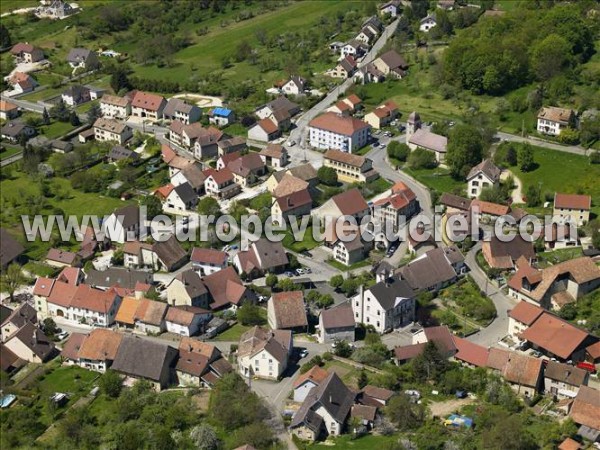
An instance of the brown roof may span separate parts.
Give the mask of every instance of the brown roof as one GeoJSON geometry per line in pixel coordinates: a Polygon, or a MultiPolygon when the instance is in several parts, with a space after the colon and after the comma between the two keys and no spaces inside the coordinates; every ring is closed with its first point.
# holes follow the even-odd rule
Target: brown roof
{"type": "Polygon", "coordinates": [[[454,338],[452,334],[449,329],[445,326],[436,326],[424,328],[424,332],[428,342],[433,341],[440,350],[446,352],[455,353],[457,349],[454,342],[454,338]]]}
{"type": "Polygon", "coordinates": [[[278,131],[278,127],[276,123],[272,120],[268,118],[264,118],[257,122],[257,126],[258,126],[264,130],[267,134],[272,134],[278,131]]]}
{"type": "Polygon", "coordinates": [[[199,353],[183,350],[179,350],[179,357],[176,366],[176,370],[193,375],[198,377],[202,375],[208,369],[209,361],[207,357],[199,353]]]}
{"type": "Polygon", "coordinates": [[[300,179],[304,181],[310,182],[312,180],[317,178],[317,171],[312,164],[308,163],[291,168],[287,172],[295,177],[300,179]]]}
{"type": "Polygon", "coordinates": [[[530,342],[563,359],[568,359],[571,355],[585,340],[589,336],[588,333],[545,311],[534,323],[521,334],[522,338],[530,342]]]}
{"type": "Polygon", "coordinates": [[[351,327],[354,328],[355,324],[354,316],[350,302],[346,302],[321,312],[321,317],[324,329],[347,328],[351,327]]]}
{"type": "Polygon", "coordinates": [[[84,359],[96,361],[114,360],[122,339],[123,335],[109,329],[97,328],[91,331],[84,340],[79,351],[78,355],[80,359],[84,359]]]}
{"type": "Polygon", "coordinates": [[[10,53],[14,55],[22,53],[30,53],[36,48],[32,45],[33,44],[20,42],[16,44],[11,48],[10,53]]]}
{"type": "Polygon", "coordinates": [[[440,198],[439,203],[444,205],[450,207],[457,209],[466,211],[466,210],[470,209],[471,204],[471,200],[449,193],[444,192],[440,198]]]}
{"type": "Polygon", "coordinates": [[[121,97],[113,95],[103,95],[101,99],[101,103],[103,103],[117,106],[121,107],[125,107],[130,103],[129,99],[125,97],[121,97]]]}
{"type": "Polygon", "coordinates": [[[571,117],[574,113],[574,111],[570,109],[561,108],[555,107],[543,107],[538,114],[537,119],[543,119],[555,122],[564,123],[564,124],[568,123],[571,117]]]}
{"type": "Polygon", "coordinates": [[[166,303],[151,300],[146,298],[143,298],[138,301],[138,307],[135,314],[134,319],[143,323],[160,326],[165,316],[168,306],[166,303]]]}
{"type": "Polygon", "coordinates": [[[288,173],[286,173],[277,185],[273,192],[274,198],[286,196],[299,191],[306,190],[309,185],[307,182],[288,173]]]}
{"type": "Polygon", "coordinates": [[[378,387],[371,385],[367,385],[360,391],[372,398],[385,401],[389,400],[389,399],[396,394],[392,391],[384,388],[378,387]]]}
{"type": "Polygon", "coordinates": [[[446,153],[447,149],[447,138],[444,136],[438,135],[429,131],[421,129],[417,129],[415,133],[410,137],[409,142],[417,146],[430,150],[441,153],[446,153]]]}
{"type": "Polygon", "coordinates": [[[528,326],[532,324],[544,311],[542,308],[536,306],[524,301],[520,301],[509,313],[509,317],[510,317],[528,326]]]}
{"type": "Polygon", "coordinates": [[[362,103],[362,101],[356,94],[352,94],[344,99],[350,101],[354,106],[358,105],[362,103]]]}
{"type": "Polygon", "coordinates": [[[545,377],[574,386],[581,386],[586,380],[588,373],[586,370],[554,361],[548,361],[545,368],[545,377]]]}
{"type": "Polygon", "coordinates": [[[406,62],[401,55],[394,50],[389,50],[389,51],[380,56],[380,58],[390,69],[399,68],[404,69],[408,67],[406,62]]]}
{"type": "MultiPolygon", "coordinates": [[[[18,356],[14,353],[2,343],[0,343],[0,369],[4,371],[8,371],[11,367],[15,367],[20,360],[18,356]]],[[[27,364],[25,361],[21,360],[23,364],[27,364]]]]}
{"type": "Polygon", "coordinates": [[[270,301],[274,311],[277,328],[282,329],[289,328],[304,327],[308,325],[304,300],[304,296],[302,291],[288,291],[286,292],[274,293],[269,301],[270,301]]]}
{"type": "Polygon", "coordinates": [[[243,334],[240,338],[238,349],[238,357],[252,356],[264,349],[280,362],[287,360],[289,348],[287,347],[291,336],[291,331],[287,330],[279,330],[269,331],[257,326],[255,326],[243,334]]]}
{"type": "Polygon", "coordinates": [[[76,292],[79,286],[60,281],[56,281],[49,296],[46,302],[58,305],[64,307],[69,307],[76,292]]]}
{"type": "Polygon", "coordinates": [[[331,200],[336,204],[342,215],[354,215],[363,211],[368,210],[368,206],[360,191],[356,188],[354,188],[334,196],[331,200]]]}
{"type": "Polygon", "coordinates": [[[471,209],[478,209],[480,214],[486,214],[496,216],[507,215],[510,211],[510,207],[506,205],[496,204],[497,203],[488,202],[476,199],[471,202],[471,209]]]}
{"type": "Polygon", "coordinates": [[[482,172],[490,179],[497,182],[500,178],[501,170],[495,165],[491,159],[486,159],[480,163],[472,168],[467,177],[467,181],[474,177],[480,172],[482,172]]]}
{"type": "Polygon", "coordinates": [[[500,371],[503,377],[509,382],[521,384],[529,386],[536,386],[541,369],[543,364],[541,359],[529,357],[525,355],[518,353],[496,348],[490,348],[487,363],[487,367],[500,371]]]}
{"type": "Polygon", "coordinates": [[[427,343],[418,343],[416,344],[412,344],[403,346],[399,346],[394,348],[394,356],[396,360],[403,361],[410,360],[420,355],[423,351],[427,343]]]}
{"type": "Polygon", "coordinates": [[[587,386],[581,386],[571,408],[570,417],[578,424],[587,426],[596,430],[600,430],[600,391],[587,386]]]}
{"type": "Polygon", "coordinates": [[[9,232],[2,228],[0,228],[0,265],[3,267],[8,266],[7,265],[25,251],[24,247],[12,236],[9,232]]]}
{"type": "Polygon", "coordinates": [[[233,267],[230,266],[226,268],[204,277],[202,280],[209,292],[214,302],[210,305],[211,309],[217,309],[231,303],[237,306],[244,297],[246,293],[246,289],[238,275],[233,267]]]}
{"type": "Polygon", "coordinates": [[[298,376],[293,385],[294,389],[298,388],[300,386],[310,379],[314,384],[319,385],[322,381],[326,379],[328,375],[328,371],[317,365],[315,365],[305,373],[298,376]]]}
{"type": "Polygon", "coordinates": [[[165,319],[166,321],[186,326],[190,326],[195,318],[198,314],[205,314],[209,312],[200,308],[188,307],[189,308],[182,307],[170,306],[167,311],[165,319]]]}
{"type": "Polygon", "coordinates": [[[460,360],[478,367],[486,367],[488,358],[488,350],[487,348],[471,342],[465,339],[454,336],[454,342],[458,351],[454,356],[455,359],[460,360]]]}
{"type": "Polygon", "coordinates": [[[264,168],[265,164],[259,154],[254,152],[251,152],[236,159],[228,164],[227,167],[234,173],[246,177],[252,173],[264,168]]]}
{"type": "Polygon", "coordinates": [[[134,96],[132,102],[132,107],[137,107],[153,111],[158,111],[165,100],[162,96],[156,94],[139,91],[137,91],[134,96]]]}
{"type": "Polygon", "coordinates": [[[138,300],[134,297],[126,297],[122,299],[122,300],[116,315],[115,317],[115,321],[126,324],[133,325],[135,322],[135,316],[138,306],[138,300]]]}
{"type": "Polygon", "coordinates": [[[362,156],[334,149],[328,149],[323,156],[325,159],[329,159],[338,162],[344,163],[354,167],[360,168],[366,163],[366,158],[362,156]]]}
{"type": "Polygon", "coordinates": [[[8,112],[13,110],[18,109],[18,106],[12,103],[8,102],[4,100],[0,100],[0,111],[8,112]]]}
{"type": "Polygon", "coordinates": [[[221,353],[214,345],[204,342],[198,340],[190,337],[182,337],[179,343],[179,351],[187,351],[191,352],[198,353],[209,359],[211,361],[221,355],[221,353]]]}
{"type": "Polygon", "coordinates": [[[291,211],[297,208],[308,205],[312,205],[312,199],[308,190],[304,188],[303,190],[297,191],[285,196],[277,197],[276,200],[282,212],[286,212],[291,211]]]}
{"type": "Polygon", "coordinates": [[[587,195],[565,194],[560,193],[556,193],[554,199],[554,208],[565,209],[590,210],[591,206],[591,196],[587,195]]]}
{"type": "Polygon", "coordinates": [[[74,332],[70,335],[68,339],[64,345],[60,355],[65,359],[76,360],[80,357],[78,355],[84,340],[86,339],[87,335],[83,333],[74,332]]]}
{"type": "Polygon", "coordinates": [[[600,341],[597,342],[587,347],[586,350],[590,357],[594,360],[599,359],[600,357],[600,341]]]}
{"type": "Polygon", "coordinates": [[[487,262],[493,267],[509,269],[513,268],[513,264],[522,256],[529,260],[535,258],[535,250],[532,242],[526,240],[519,235],[515,235],[514,238],[507,242],[504,242],[494,235],[490,240],[483,243],[482,250],[487,262]]]}
{"type": "Polygon", "coordinates": [[[211,168],[203,171],[207,178],[212,177],[218,185],[222,185],[226,183],[234,181],[233,173],[227,168],[225,168],[218,170],[211,168]]]}
{"type": "Polygon", "coordinates": [[[192,262],[208,264],[221,265],[226,262],[228,257],[227,253],[214,249],[193,247],[190,259],[192,262]]]}
{"type": "Polygon", "coordinates": [[[109,132],[114,133],[120,134],[128,127],[126,123],[111,119],[100,117],[94,123],[94,128],[98,128],[109,132]]]}
{"type": "Polygon", "coordinates": [[[65,264],[73,264],[77,258],[77,254],[73,252],[64,251],[56,248],[51,248],[48,252],[46,259],[52,261],[59,262],[65,264]]]}
{"type": "Polygon", "coordinates": [[[284,147],[278,144],[269,143],[265,148],[264,148],[260,151],[260,155],[267,156],[273,158],[280,158],[283,154],[286,151],[284,147]]]}
{"type": "Polygon", "coordinates": [[[106,314],[112,307],[117,298],[117,294],[111,289],[105,291],[88,286],[90,285],[81,284],[77,288],[71,302],[71,306],[101,313],[106,314]]]}
{"type": "Polygon", "coordinates": [[[375,420],[377,412],[377,406],[359,405],[352,405],[350,416],[353,417],[357,417],[371,422],[375,420]]]}
{"type": "Polygon", "coordinates": [[[312,120],[308,126],[320,129],[347,136],[350,136],[358,131],[370,127],[367,123],[359,119],[352,117],[343,117],[333,112],[327,112],[312,120]]]}

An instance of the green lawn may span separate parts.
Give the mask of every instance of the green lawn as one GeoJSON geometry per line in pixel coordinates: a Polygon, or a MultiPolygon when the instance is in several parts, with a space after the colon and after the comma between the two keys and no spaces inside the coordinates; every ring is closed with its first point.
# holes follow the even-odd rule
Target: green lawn
{"type": "Polygon", "coordinates": [[[584,193],[592,196],[592,211],[600,216],[600,165],[590,165],[588,157],[534,146],[534,160],[538,167],[533,171],[525,173],[520,171],[518,167],[512,167],[511,171],[523,182],[525,194],[529,186],[539,184],[543,193],[553,194],[557,192],[566,193],[584,193]]]}
{"type": "Polygon", "coordinates": [[[441,193],[446,192],[452,193],[458,191],[463,191],[466,187],[466,182],[458,181],[451,177],[448,170],[443,168],[438,167],[434,169],[411,169],[406,167],[401,170],[429,188],[441,193]]]}
{"type": "Polygon", "coordinates": [[[76,128],[69,122],[63,122],[55,121],[47,125],[40,127],[41,134],[45,136],[50,139],[55,139],[63,136],[70,132],[76,128]]]}
{"type": "Polygon", "coordinates": [[[395,448],[394,445],[398,440],[398,436],[391,436],[373,435],[369,434],[354,440],[352,440],[350,435],[344,435],[334,439],[330,439],[325,442],[308,445],[304,448],[308,449],[323,450],[335,448],[358,450],[381,450],[387,448],[395,448]]]}
{"type": "Polygon", "coordinates": [[[327,260],[327,263],[333,267],[341,271],[347,271],[357,269],[359,268],[368,266],[372,264],[370,260],[371,259],[367,259],[360,261],[349,266],[347,266],[344,264],[335,260],[331,259],[327,260]]]}
{"type": "Polygon", "coordinates": [[[219,334],[211,340],[218,341],[233,341],[238,342],[242,334],[251,328],[250,326],[246,326],[242,325],[238,322],[233,326],[229,328],[224,332],[219,334]]]}
{"type": "Polygon", "coordinates": [[[2,146],[3,150],[0,154],[0,160],[3,160],[23,151],[23,149],[19,146],[3,143],[2,146]]]}
{"type": "Polygon", "coordinates": [[[50,99],[55,97],[63,92],[67,88],[63,87],[61,88],[55,88],[37,89],[30,93],[24,95],[19,99],[35,102],[42,100],[42,101],[50,99]]]}
{"type": "Polygon", "coordinates": [[[288,249],[299,253],[305,251],[310,250],[318,246],[320,244],[314,240],[313,235],[312,226],[307,227],[304,235],[302,241],[296,241],[294,237],[293,233],[290,228],[287,229],[282,244],[288,249]]]}
{"type": "Polygon", "coordinates": [[[538,267],[543,268],[569,260],[577,258],[583,256],[583,252],[581,247],[577,247],[573,248],[570,248],[544,252],[538,253],[536,256],[538,260],[538,267]]]}
{"type": "Polygon", "coordinates": [[[486,326],[496,315],[495,307],[491,299],[481,293],[480,289],[470,276],[469,276],[456,283],[440,292],[439,297],[445,307],[459,316],[466,317],[468,321],[472,321],[481,326],[486,326]]]}
{"type": "Polygon", "coordinates": [[[5,13],[16,9],[32,7],[38,6],[38,2],[34,0],[3,0],[0,4],[0,12],[5,13]]]}

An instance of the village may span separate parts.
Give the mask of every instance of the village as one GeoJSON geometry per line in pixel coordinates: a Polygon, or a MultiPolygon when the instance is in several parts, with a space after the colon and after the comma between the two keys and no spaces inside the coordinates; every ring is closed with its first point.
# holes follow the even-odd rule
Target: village
{"type": "MultiPolygon", "coordinates": [[[[600,448],[600,188],[599,111],[591,99],[583,106],[539,98],[512,130],[492,124],[474,109],[440,115],[427,97],[409,100],[416,79],[423,76],[424,59],[394,44],[409,27],[422,40],[413,53],[449,37],[441,32],[457,17],[476,15],[473,27],[512,17],[499,2],[430,1],[418,17],[419,2],[394,0],[356,11],[352,30],[330,36],[321,48],[328,61],[311,75],[297,65],[261,82],[256,104],[221,95],[144,86],[120,65],[130,58],[122,48],[51,47],[40,40],[3,41],[2,61],[10,62],[0,102],[1,195],[0,411],[6,448],[53,448],[67,435],[72,446],[97,448],[126,433],[88,441],[71,430],[115,426],[113,421],[137,395],[154,408],[161,397],[194,415],[166,426],[158,448],[249,449],[391,448],[556,448],[564,450],[600,448]],[[44,240],[28,226],[34,217],[97,215],[99,227],[86,223],[66,240],[55,230],[44,240]],[[243,227],[218,222],[223,217],[254,217],[283,228],[278,241],[260,232],[246,245],[243,227]],[[533,239],[504,239],[509,232],[534,230],[533,219],[553,218],[533,239]],[[180,234],[201,229],[203,216],[215,217],[204,239],[182,240],[180,234]],[[246,422],[232,425],[245,409],[235,401],[256,405],[246,422]],[[161,214],[172,222],[156,235],[152,218],[161,214]],[[299,240],[293,229],[303,219],[308,228],[299,240]],[[36,430],[19,437],[19,427],[36,430]]],[[[98,6],[70,4],[56,0],[6,15],[48,23],[77,23],[98,6]]],[[[151,427],[138,416],[128,429],[151,427]]],[[[259,12],[246,22],[265,19],[259,12]]]]}

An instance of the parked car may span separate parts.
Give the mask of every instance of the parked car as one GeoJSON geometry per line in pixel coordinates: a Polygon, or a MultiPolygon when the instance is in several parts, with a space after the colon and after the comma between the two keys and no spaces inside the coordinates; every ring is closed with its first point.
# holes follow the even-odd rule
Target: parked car
{"type": "Polygon", "coordinates": [[[65,339],[69,336],[69,332],[67,331],[63,331],[56,335],[56,337],[61,341],[65,339]]]}
{"type": "Polygon", "coordinates": [[[303,358],[307,357],[309,353],[307,349],[302,349],[304,350],[301,350],[299,354],[300,358],[303,358]]]}
{"type": "Polygon", "coordinates": [[[287,271],[283,274],[288,277],[293,277],[294,275],[295,274],[290,271],[287,271]]]}
{"type": "Polygon", "coordinates": [[[380,144],[379,143],[379,148],[383,149],[384,148],[386,147],[386,144],[382,144],[384,143],[380,144]]]}

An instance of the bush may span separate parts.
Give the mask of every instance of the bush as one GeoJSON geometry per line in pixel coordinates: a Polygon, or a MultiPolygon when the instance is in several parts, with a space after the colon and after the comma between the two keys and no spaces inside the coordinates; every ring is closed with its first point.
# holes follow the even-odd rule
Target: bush
{"type": "Polygon", "coordinates": [[[334,168],[323,166],[318,169],[317,175],[320,182],[328,186],[336,186],[338,181],[337,173],[334,168]]]}
{"type": "Polygon", "coordinates": [[[565,128],[567,129],[563,129],[558,137],[559,142],[566,144],[573,145],[579,143],[579,132],[576,130],[569,128],[565,128]]]}
{"type": "Polygon", "coordinates": [[[434,153],[421,148],[417,148],[408,156],[407,161],[409,167],[413,169],[431,169],[436,167],[437,163],[434,153]]]}
{"type": "Polygon", "coordinates": [[[392,141],[388,144],[387,151],[388,157],[395,159],[402,162],[406,161],[410,153],[410,149],[406,143],[400,143],[396,141],[392,141]]]}
{"type": "Polygon", "coordinates": [[[590,163],[593,164],[600,164],[600,151],[596,150],[589,155],[590,163]]]}

